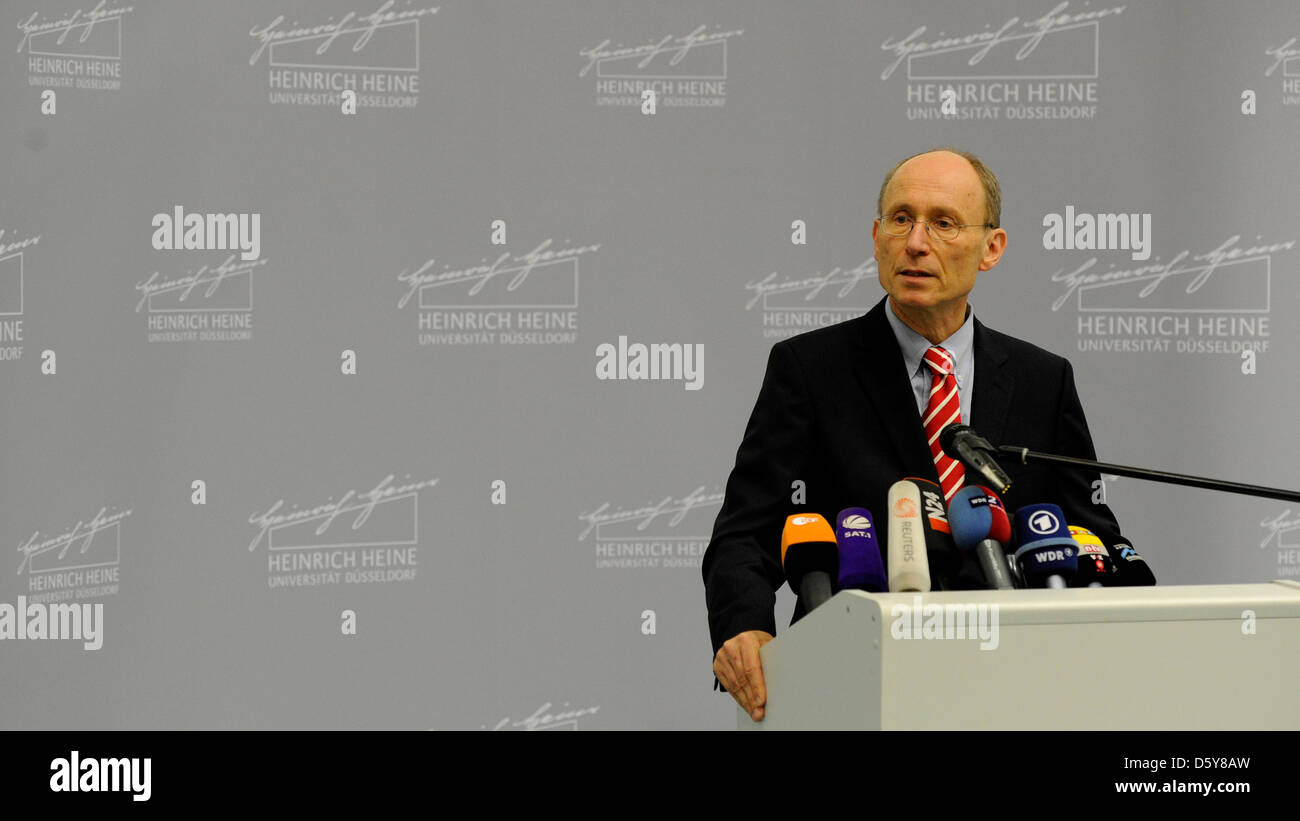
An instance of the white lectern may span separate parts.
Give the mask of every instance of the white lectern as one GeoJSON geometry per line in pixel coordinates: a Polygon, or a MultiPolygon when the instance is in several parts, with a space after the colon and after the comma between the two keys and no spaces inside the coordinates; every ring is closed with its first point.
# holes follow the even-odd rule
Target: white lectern
{"type": "Polygon", "coordinates": [[[1278,581],[1266,584],[871,594],[842,591],[761,649],[768,696],[765,719],[757,724],[737,708],[740,730],[833,729],[1300,729],[1300,582],[1278,581]]]}

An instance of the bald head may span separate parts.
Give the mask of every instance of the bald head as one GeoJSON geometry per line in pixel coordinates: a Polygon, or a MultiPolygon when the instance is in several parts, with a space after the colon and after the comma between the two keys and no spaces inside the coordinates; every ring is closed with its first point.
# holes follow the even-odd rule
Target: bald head
{"type": "Polygon", "coordinates": [[[946,148],[918,153],[902,160],[886,175],[879,192],[877,206],[877,214],[883,214],[887,191],[896,174],[904,166],[922,157],[930,158],[930,164],[937,162],[959,177],[971,173],[983,192],[985,215],[985,222],[995,228],[1000,226],[1001,195],[1000,186],[996,177],[973,153],[946,148]]]}

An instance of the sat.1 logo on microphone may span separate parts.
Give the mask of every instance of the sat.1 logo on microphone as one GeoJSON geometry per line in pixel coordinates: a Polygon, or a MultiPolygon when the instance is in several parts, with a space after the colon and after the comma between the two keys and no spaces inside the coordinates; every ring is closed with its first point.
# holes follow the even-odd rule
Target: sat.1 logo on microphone
{"type": "Polygon", "coordinates": [[[1061,527],[1058,519],[1051,513],[1047,511],[1039,511],[1029,518],[1028,524],[1031,531],[1040,535],[1051,535],[1056,533],[1061,527]]]}
{"type": "Polygon", "coordinates": [[[870,529],[871,525],[870,520],[863,516],[855,514],[846,517],[842,523],[843,528],[851,530],[863,530],[870,529]]]}

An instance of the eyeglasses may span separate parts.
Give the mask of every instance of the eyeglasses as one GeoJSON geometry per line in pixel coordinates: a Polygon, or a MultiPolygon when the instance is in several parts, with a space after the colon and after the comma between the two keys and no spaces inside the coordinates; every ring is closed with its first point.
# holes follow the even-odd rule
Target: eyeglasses
{"type": "Polygon", "coordinates": [[[888,235],[899,237],[906,236],[911,233],[916,222],[922,222],[931,236],[946,241],[951,241],[957,238],[962,228],[969,227],[982,227],[991,228],[995,227],[991,223],[959,224],[951,217],[939,217],[932,220],[918,220],[903,211],[880,216],[882,230],[888,235]]]}

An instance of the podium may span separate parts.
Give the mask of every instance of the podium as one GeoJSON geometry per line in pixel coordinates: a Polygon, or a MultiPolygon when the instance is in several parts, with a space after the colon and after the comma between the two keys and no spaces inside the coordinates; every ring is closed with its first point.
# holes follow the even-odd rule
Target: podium
{"type": "Polygon", "coordinates": [[[739,730],[992,729],[1166,730],[1300,729],[1300,582],[1277,581],[1264,584],[870,594],[844,590],[760,649],[768,695],[765,716],[758,724],[737,708],[739,730]]]}

